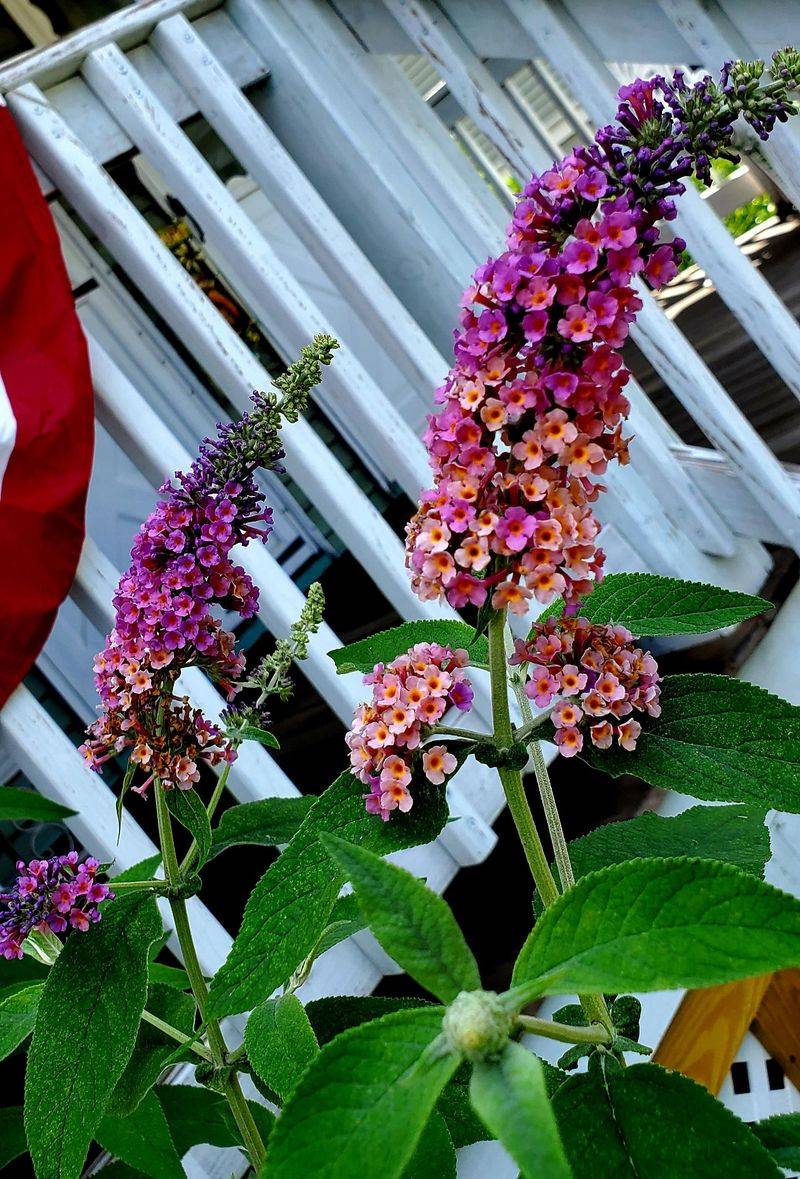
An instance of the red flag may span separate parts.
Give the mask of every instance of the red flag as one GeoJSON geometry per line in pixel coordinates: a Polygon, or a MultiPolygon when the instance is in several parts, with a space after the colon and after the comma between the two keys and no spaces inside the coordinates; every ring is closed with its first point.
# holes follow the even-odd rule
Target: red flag
{"type": "Polygon", "coordinates": [[[10,112],[0,101],[0,425],[0,706],[34,663],[50,631],[58,607],[71,586],[84,538],[84,510],[93,452],[93,398],[86,343],[76,313],[56,229],[10,112]]]}

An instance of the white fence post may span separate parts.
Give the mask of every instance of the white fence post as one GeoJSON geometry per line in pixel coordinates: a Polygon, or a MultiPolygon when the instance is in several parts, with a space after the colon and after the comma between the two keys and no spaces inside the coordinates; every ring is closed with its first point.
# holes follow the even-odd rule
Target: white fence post
{"type": "Polygon", "coordinates": [[[431,389],[440,381],[448,366],[423,331],[335,217],[264,120],[240,90],[195,26],[179,15],[160,23],[151,35],[152,46],[181,83],[205,117],[347,299],[369,325],[374,336],[428,403],[431,389]]]}

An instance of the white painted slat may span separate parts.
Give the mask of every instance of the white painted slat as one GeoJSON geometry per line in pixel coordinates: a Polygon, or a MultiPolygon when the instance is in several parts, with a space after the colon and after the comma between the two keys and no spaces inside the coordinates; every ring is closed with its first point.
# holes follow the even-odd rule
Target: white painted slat
{"type": "MultiPolygon", "coordinates": [[[[726,5],[725,0],[721,0],[721,8],[716,4],[710,7],[702,4],[697,0],[655,0],[695,52],[695,60],[713,75],[724,61],[737,58],[751,59],[759,55],[749,47],[745,30],[751,21],[759,19],[757,12],[748,11],[752,6],[739,3],[726,5]]],[[[775,178],[787,197],[796,207],[800,208],[800,133],[795,119],[790,119],[788,124],[776,126],[768,141],[763,142],[744,125],[757,151],[765,157],[775,178]]],[[[775,49],[781,48],[787,39],[785,35],[780,44],[776,44],[775,49]]]]}
{"type": "Polygon", "coordinates": [[[173,72],[204,116],[348,300],[369,326],[375,338],[427,402],[430,389],[437,385],[447,368],[446,362],[330,210],[219,60],[199,28],[178,15],[158,25],[150,40],[155,50],[173,72]]]}
{"type": "MultiPolygon", "coordinates": [[[[663,443],[663,437],[653,429],[650,416],[640,410],[646,395],[632,382],[632,409],[630,425],[640,443],[633,453],[634,470],[640,472],[644,481],[655,487],[662,506],[657,519],[665,519],[663,528],[652,529],[652,523],[644,524],[645,508],[638,521],[630,514],[632,483],[625,487],[617,481],[613,482],[614,511],[618,513],[620,526],[643,542],[642,554],[653,568],[668,572],[680,561],[686,576],[714,579],[711,569],[694,542],[716,555],[732,556],[736,546],[730,529],[682,476],[663,443]]],[[[486,68],[443,15],[429,0],[384,0],[390,10],[420,50],[428,55],[466,112],[481,127],[520,174],[527,176],[532,170],[544,170],[551,162],[548,148],[530,128],[486,68]]],[[[648,492],[643,497],[643,504],[654,496],[648,492]]]]}
{"type": "MultiPolygon", "coordinates": [[[[442,309],[456,306],[465,279],[483,250],[482,238],[469,218],[441,215],[427,197],[428,170],[421,176],[403,162],[404,136],[390,134],[376,120],[384,108],[376,102],[374,111],[363,110],[350,90],[351,75],[360,80],[357,58],[340,51],[330,32],[320,41],[333,14],[323,5],[284,6],[277,0],[267,6],[255,0],[229,0],[227,12],[239,31],[253,43],[270,66],[272,80],[267,96],[254,102],[322,197],[445,355],[451,350],[451,320],[442,316],[442,309]],[[443,255],[452,261],[447,269],[438,264],[443,255]]],[[[475,201],[475,211],[486,224],[488,214],[475,201]]],[[[502,209],[500,205],[496,233],[502,233],[502,209]]]]}
{"type": "MultiPolygon", "coordinates": [[[[90,336],[89,343],[98,419],[156,487],[174,471],[187,469],[192,459],[99,345],[90,336]]],[[[452,812],[460,820],[447,825],[434,848],[424,851],[429,863],[418,871],[443,889],[455,870],[454,861],[461,864],[480,862],[494,847],[495,837],[489,825],[502,808],[503,796],[495,774],[484,766],[472,762],[463,768],[450,785],[449,799],[452,812]]],[[[253,544],[239,549],[237,559],[253,579],[260,592],[259,616],[271,632],[285,638],[293,621],[298,617],[304,600],[301,592],[265,546],[253,544]]],[[[354,709],[363,697],[363,686],[357,676],[338,676],[327,652],[343,644],[327,623],[322,625],[318,633],[310,638],[308,659],[297,665],[346,726],[350,725],[354,709]]],[[[474,673],[477,693],[484,700],[483,711],[476,710],[478,717],[488,717],[487,687],[481,673],[474,673]]],[[[416,862],[417,852],[403,854],[416,862]]]]}
{"type": "MultiPolygon", "coordinates": [[[[800,398],[800,327],[767,281],[741,252],[727,230],[690,183],[677,204],[678,214],[674,224],[687,240],[689,250],[713,282],[719,295],[789,388],[800,398]]],[[[557,69],[568,78],[592,118],[600,125],[613,117],[616,107],[617,82],[582,30],[545,0],[507,0],[520,23],[557,69]]]]}
{"type": "MultiPolygon", "coordinates": [[[[173,192],[202,227],[206,237],[206,249],[224,263],[225,272],[236,277],[249,306],[284,356],[292,356],[314,333],[331,332],[331,328],[232,195],[118,48],[110,44],[89,54],[81,70],[86,81],[157,168],[173,192]]],[[[375,384],[343,341],[327,377],[321,400],[335,420],[340,419],[346,432],[355,432],[385,472],[414,498],[430,479],[426,458],[421,442],[375,384]]]]}
{"type": "MultiPolygon", "coordinates": [[[[670,447],[675,457],[708,499],[718,504],[728,520],[742,536],[757,538],[765,543],[780,545],[785,541],[774,515],[773,504],[767,497],[758,495],[744,484],[734,466],[725,455],[704,447],[688,446],[678,442],[670,447]]],[[[800,467],[785,465],[785,474],[794,486],[796,494],[800,499],[800,467]]]]}
{"type": "MultiPolygon", "coordinates": [[[[252,388],[267,388],[270,379],[259,362],[110,178],[33,84],[9,95],[8,102],[30,152],[108,247],[209,373],[241,411],[247,408],[252,388]]],[[[421,602],[412,591],[403,566],[402,546],[377,510],[348,475],[306,421],[301,420],[285,433],[286,471],[308,495],[399,612],[409,618],[442,615],[434,604],[421,602]]]]}
{"type": "Polygon", "coordinates": [[[383,0],[384,4],[422,53],[428,56],[468,116],[494,143],[520,177],[526,179],[534,166],[548,166],[533,164],[536,159],[546,160],[547,151],[528,123],[499,88],[483,63],[466,45],[455,29],[430,0],[383,0]],[[488,104],[484,96],[493,93],[492,101],[488,104]],[[500,118],[497,111],[501,107],[500,118]]]}
{"type": "MultiPolygon", "coordinates": [[[[102,632],[108,632],[113,625],[114,615],[112,600],[120,574],[88,536],[86,538],[71,593],[72,598],[90,621],[102,632]]],[[[289,797],[298,795],[298,789],[266,749],[249,740],[241,746],[235,765],[230,774],[228,788],[237,801],[244,802],[271,797],[289,797]]],[[[180,675],[175,692],[188,695],[195,706],[200,708],[211,721],[218,723],[225,701],[200,668],[188,668],[180,675]]]]}
{"type": "Polygon", "coordinates": [[[98,47],[113,42],[129,45],[142,38],[160,20],[179,12],[194,16],[216,5],[217,0],[141,0],[63,37],[45,49],[32,49],[12,58],[0,67],[0,92],[13,89],[34,78],[49,84],[72,73],[88,53],[98,47]]]}

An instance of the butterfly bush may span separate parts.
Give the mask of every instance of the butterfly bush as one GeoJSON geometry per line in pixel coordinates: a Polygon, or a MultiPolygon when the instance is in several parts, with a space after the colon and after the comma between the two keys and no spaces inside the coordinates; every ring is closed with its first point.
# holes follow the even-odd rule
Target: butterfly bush
{"type": "Polygon", "coordinates": [[[364,683],[372,686],[372,700],[359,706],[346,739],[350,752],[350,762],[357,777],[370,788],[364,799],[367,811],[387,821],[392,811],[408,812],[414,803],[410,788],[415,769],[420,767],[425,780],[439,786],[456,768],[456,757],[443,745],[421,746],[450,706],[466,712],[472,705],[473,691],[465,670],[468,660],[467,651],[422,642],[388,664],[378,664],[364,679],[364,683]]]}
{"type": "Polygon", "coordinates": [[[625,627],[590,623],[585,617],[548,618],[534,627],[526,640],[517,640],[510,663],[527,667],[529,673],[524,692],[540,708],[551,708],[556,742],[563,757],[575,756],[583,747],[585,732],[597,748],[608,749],[615,738],[622,749],[634,751],[642,726],[630,713],[637,711],[655,717],[660,716],[658,666],[653,656],[635,645],[632,635],[625,627]]]}
{"type": "Polygon", "coordinates": [[[102,916],[98,907],[102,901],[113,898],[113,894],[107,885],[97,879],[100,864],[92,856],[81,862],[77,852],[73,851],[63,856],[17,863],[17,878],[9,891],[0,893],[0,955],[6,959],[23,958],[23,943],[33,931],[62,933],[70,929],[86,932],[102,916]]]}
{"type": "Polygon", "coordinates": [[[406,558],[415,591],[423,599],[445,599],[456,608],[485,605],[525,614],[533,598],[545,605],[559,594],[572,604],[602,578],[604,555],[596,542],[601,527],[593,511],[609,461],[629,461],[623,424],[630,407],[624,391],[630,375],[620,352],[642,303],[632,282],[639,275],[654,289],[674,278],[685,243],[680,237],[664,238],[663,225],[677,215],[673,198],[685,190],[683,179],[693,171],[707,180],[712,157],[734,157],[730,148],[735,120],[741,112],[763,139],[792,109],[785,86],[796,73],[795,54],[777,54],[772,83],[760,87],[761,69],[742,62],[725,66],[719,86],[708,77],[689,87],[679,69],[669,81],[659,77],[622,87],[616,124],[600,129],[591,145],[580,147],[526,185],[516,205],[502,254],[479,266],[464,296],[455,341],[455,363],[436,395],[437,406],[424,436],[435,477],[407,528],[406,558]]]}
{"type": "Polygon", "coordinates": [[[244,656],[235,651],[235,639],[214,611],[234,612],[246,620],[257,612],[260,596],[249,575],[232,557],[233,547],[269,537],[273,518],[254,475],[259,468],[276,468],[283,456],[279,438],[281,418],[295,421],[323,364],[329,364],[336,342],[323,336],[275,384],[283,395],[280,402],[273,392],[252,394],[253,409],[235,422],[218,425],[216,437],[205,439],[191,468],[162,485],[160,502],[142,525],[131,552],[131,565],[121,580],[114,597],[115,625],[94,664],[95,680],[104,711],[90,728],[82,752],[93,769],[127,750],[131,764],[145,775],[134,789],[143,793],[155,779],[166,789],[191,789],[199,780],[202,761],[213,766],[236,758],[235,743],[186,699],[173,697],[174,682],[185,668],[199,665],[232,699],[245,666],[244,656]]]}

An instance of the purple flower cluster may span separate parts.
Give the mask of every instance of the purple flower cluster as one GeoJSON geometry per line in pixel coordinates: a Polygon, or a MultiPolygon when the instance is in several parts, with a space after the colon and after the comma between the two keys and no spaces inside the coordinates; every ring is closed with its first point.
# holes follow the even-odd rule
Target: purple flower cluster
{"type": "Polygon", "coordinates": [[[264,507],[252,473],[240,480],[217,481],[201,457],[189,472],[160,489],[166,495],[142,525],[132,550],[132,563],[114,595],[115,626],[94,663],[97,689],[105,710],[91,728],[83,750],[94,769],[126,747],[147,775],[137,789],[144,792],[155,776],[167,787],[191,788],[199,779],[199,760],[216,764],[232,754],[218,729],[184,701],[172,702],[172,686],[181,669],[199,664],[233,696],[234,682],[244,669],[244,657],[235,652],[234,637],[213,613],[215,606],[250,618],[258,608],[258,593],[245,570],[231,560],[231,548],[256,536],[267,539],[272,513],[264,507]]]}
{"type": "Polygon", "coordinates": [[[252,393],[253,408],[234,423],[218,424],[216,437],[205,439],[191,468],[161,486],[161,499],[141,527],[131,553],[131,564],[114,594],[115,624],[93,666],[103,712],[89,729],[82,751],[91,768],[99,769],[105,761],[129,749],[131,766],[140,768],[145,777],[133,788],[142,794],[155,779],[165,788],[191,789],[199,780],[201,761],[214,765],[236,758],[234,743],[185,699],[173,697],[174,684],[184,667],[199,666],[233,699],[246,662],[236,651],[234,634],[225,629],[215,611],[232,611],[247,619],[258,610],[258,593],[245,569],[231,559],[234,546],[270,536],[272,517],[254,475],[261,468],[277,469],[283,454],[279,434],[283,421],[296,421],[338,343],[322,334],[301,350],[300,358],[274,381],[275,390],[252,393]]]}
{"type": "Polygon", "coordinates": [[[97,880],[99,861],[90,857],[81,862],[77,852],[48,859],[17,863],[17,878],[11,890],[0,894],[0,955],[7,959],[23,957],[22,943],[34,931],[62,933],[71,928],[84,932],[101,917],[98,904],[114,896],[109,887],[97,880]]]}
{"type": "Polygon", "coordinates": [[[415,591],[423,599],[445,598],[454,608],[490,606],[525,614],[533,597],[545,605],[560,593],[568,603],[578,601],[602,576],[604,554],[595,541],[601,527],[591,507],[604,488],[599,480],[612,460],[627,462],[627,445],[621,430],[630,405],[622,392],[630,376],[620,353],[642,303],[632,283],[639,274],[655,289],[675,277],[685,241],[662,239],[661,225],[677,215],[673,198],[685,190],[681,180],[694,170],[705,176],[712,156],[730,154],[733,123],[740,113],[765,132],[794,109],[785,93],[800,75],[800,56],[786,50],[773,67],[773,82],[761,86],[762,66],[728,65],[720,85],[706,78],[690,88],[678,71],[670,83],[660,77],[621,88],[617,123],[599,130],[595,140],[528,182],[516,206],[503,253],[479,267],[464,297],[455,342],[455,362],[436,397],[438,405],[424,437],[435,479],[407,528],[406,561],[415,591]]]}

